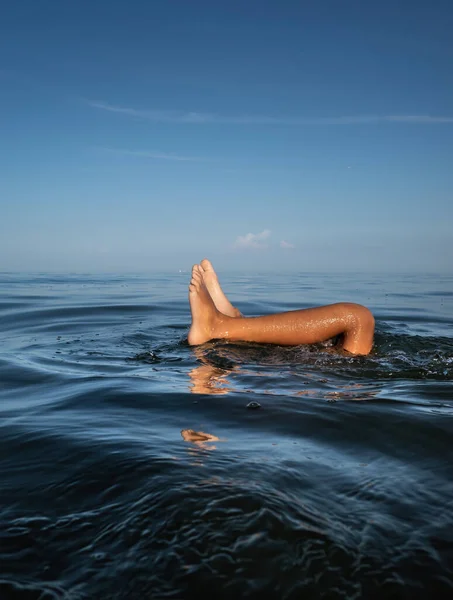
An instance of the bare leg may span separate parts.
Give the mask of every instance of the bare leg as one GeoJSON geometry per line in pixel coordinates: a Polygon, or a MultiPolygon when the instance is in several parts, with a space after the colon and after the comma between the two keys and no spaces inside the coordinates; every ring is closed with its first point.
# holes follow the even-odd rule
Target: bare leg
{"type": "Polygon", "coordinates": [[[217,309],[224,314],[231,317],[241,317],[242,315],[239,310],[232,305],[224,293],[221,287],[216,273],[211,263],[208,259],[203,259],[200,264],[203,280],[210,295],[217,309]]]}
{"type": "Polygon", "coordinates": [[[192,272],[192,277],[189,287],[189,298],[192,316],[192,325],[189,332],[188,339],[190,345],[198,345],[213,339],[225,339],[233,341],[244,341],[285,345],[313,344],[329,339],[340,334],[344,335],[343,348],[353,354],[367,355],[372,349],[374,330],[374,319],[370,311],[361,305],[349,303],[339,303],[326,306],[294,311],[259,317],[236,319],[223,314],[218,311],[204,283],[200,266],[195,265],[192,272]]]}

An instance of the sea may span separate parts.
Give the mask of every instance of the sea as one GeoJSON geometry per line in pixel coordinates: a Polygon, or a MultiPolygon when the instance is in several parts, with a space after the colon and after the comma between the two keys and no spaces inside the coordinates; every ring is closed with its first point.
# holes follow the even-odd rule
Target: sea
{"type": "Polygon", "coordinates": [[[213,341],[193,349],[186,343],[190,317],[187,295],[189,272],[171,272],[147,275],[33,274],[0,273],[0,600],[110,600],[211,598],[218,599],[440,599],[453,597],[453,276],[429,274],[221,273],[221,281],[228,296],[244,315],[255,316],[340,301],[360,302],[372,309],[376,319],[375,347],[368,357],[356,357],[336,351],[332,344],[291,347],[213,341]]]}

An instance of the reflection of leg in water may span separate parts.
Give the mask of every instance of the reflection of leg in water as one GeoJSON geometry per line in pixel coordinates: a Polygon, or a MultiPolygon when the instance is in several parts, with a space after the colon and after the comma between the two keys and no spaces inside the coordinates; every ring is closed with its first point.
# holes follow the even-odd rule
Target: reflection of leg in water
{"type": "Polygon", "coordinates": [[[212,445],[205,445],[208,443],[213,442],[220,441],[220,439],[213,435],[202,432],[198,432],[190,429],[186,429],[181,431],[181,435],[184,440],[193,443],[199,447],[207,449],[216,449],[216,446],[212,445]]]}
{"type": "Polygon", "coordinates": [[[221,287],[216,273],[210,261],[206,259],[203,259],[200,264],[203,280],[210,295],[218,311],[231,317],[240,317],[242,316],[239,310],[232,305],[224,293],[221,287]]]}
{"type": "Polygon", "coordinates": [[[227,377],[233,370],[237,370],[237,367],[232,367],[231,369],[221,368],[210,363],[204,355],[200,347],[194,347],[194,351],[197,358],[203,364],[193,369],[189,372],[191,383],[190,392],[197,394],[224,395],[229,393],[232,390],[228,383],[227,377]]]}
{"type": "Polygon", "coordinates": [[[191,381],[191,392],[197,394],[225,395],[230,391],[227,386],[227,379],[228,372],[222,369],[216,368],[207,363],[191,370],[189,374],[191,381]]]}
{"type": "Polygon", "coordinates": [[[284,345],[312,344],[324,341],[343,333],[343,349],[353,354],[368,354],[372,349],[374,330],[374,319],[370,311],[361,305],[349,303],[340,303],[319,307],[257,317],[236,319],[221,313],[216,307],[203,280],[203,269],[198,265],[194,265],[189,288],[189,298],[192,316],[192,324],[189,331],[188,340],[190,345],[202,344],[212,339],[225,339],[233,341],[243,341],[284,345]]]}

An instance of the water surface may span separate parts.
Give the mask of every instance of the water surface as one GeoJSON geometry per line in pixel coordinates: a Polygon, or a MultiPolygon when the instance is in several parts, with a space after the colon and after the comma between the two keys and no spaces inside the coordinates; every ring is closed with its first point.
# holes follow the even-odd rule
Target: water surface
{"type": "Polygon", "coordinates": [[[185,343],[189,322],[186,272],[150,276],[0,275],[0,598],[104,598],[108,599],[187,598],[208,590],[216,598],[426,598],[428,593],[444,598],[453,594],[453,278],[444,276],[232,275],[223,278],[226,291],[245,315],[264,314],[343,300],[361,302],[374,310],[377,326],[375,350],[369,357],[342,356],[323,346],[287,348],[214,342],[195,349],[185,343]],[[251,401],[261,407],[247,408],[251,401]]]}

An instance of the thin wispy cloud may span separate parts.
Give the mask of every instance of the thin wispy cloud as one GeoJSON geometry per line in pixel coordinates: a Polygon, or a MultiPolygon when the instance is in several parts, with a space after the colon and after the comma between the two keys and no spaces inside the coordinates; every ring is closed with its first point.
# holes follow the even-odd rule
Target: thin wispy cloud
{"type": "Polygon", "coordinates": [[[152,122],[161,122],[186,124],[265,125],[353,125],[387,123],[430,124],[453,123],[453,116],[409,115],[372,115],[309,118],[301,117],[277,117],[261,115],[223,115],[212,113],[181,111],[151,110],[145,110],[108,104],[103,102],[87,101],[87,104],[93,108],[152,122]]]}
{"type": "Polygon", "coordinates": [[[144,110],[126,107],[122,107],[101,102],[96,102],[88,101],[88,105],[94,108],[110,112],[124,115],[144,120],[156,122],[185,123],[214,123],[219,122],[219,116],[204,113],[181,111],[151,110],[144,110]]]}
{"type": "Polygon", "coordinates": [[[96,150],[117,155],[129,156],[154,160],[180,161],[183,162],[202,162],[210,160],[199,157],[193,157],[150,151],[138,151],[123,149],[104,147],[96,148],[96,150]]]}
{"type": "Polygon", "coordinates": [[[271,231],[269,230],[263,230],[262,232],[257,234],[249,233],[243,236],[238,236],[233,245],[234,248],[239,249],[264,249],[268,247],[266,240],[270,237],[271,231]]]}
{"type": "Polygon", "coordinates": [[[295,247],[295,245],[288,242],[284,240],[283,239],[280,243],[280,247],[286,249],[294,249],[295,247]]]}

